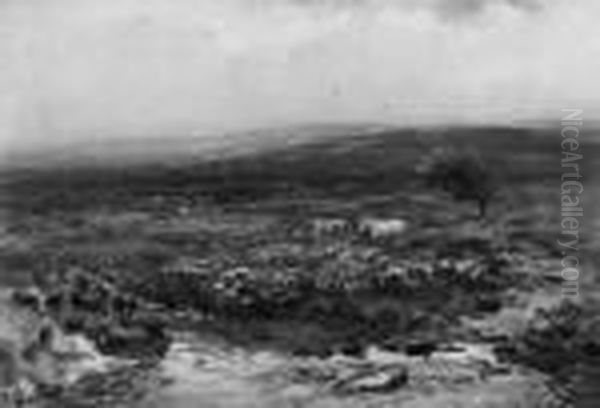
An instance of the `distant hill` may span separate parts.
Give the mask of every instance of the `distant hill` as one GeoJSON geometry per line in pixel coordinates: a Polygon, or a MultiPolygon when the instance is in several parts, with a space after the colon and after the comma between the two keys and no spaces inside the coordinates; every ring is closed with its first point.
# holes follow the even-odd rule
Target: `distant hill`
{"type": "Polygon", "coordinates": [[[201,158],[210,159],[239,156],[306,143],[316,140],[346,136],[373,134],[391,127],[377,124],[307,124],[309,125],[268,128],[260,128],[242,132],[194,134],[185,136],[171,135],[142,137],[94,139],[74,142],[44,149],[37,149],[33,146],[26,149],[12,150],[7,149],[0,160],[0,165],[5,168],[36,168],[52,166],[126,165],[150,162],[170,163],[176,161],[201,158]]]}
{"type": "MultiPolygon", "coordinates": [[[[507,182],[521,185],[560,182],[560,134],[554,129],[536,129],[501,127],[471,127],[412,129],[368,126],[313,126],[295,128],[258,130],[211,141],[185,138],[164,140],[109,143],[101,143],[102,151],[92,147],[87,152],[71,150],[64,160],[55,160],[56,156],[44,156],[30,167],[24,165],[25,161],[15,167],[5,168],[1,178],[6,195],[17,208],[28,202],[40,210],[51,208],[83,207],[109,201],[123,200],[128,203],[157,195],[169,195],[213,199],[220,203],[250,203],[272,197],[295,199],[302,197],[328,197],[349,200],[411,190],[411,186],[418,182],[414,169],[421,156],[440,144],[451,144],[458,148],[476,148],[485,160],[507,182]]],[[[590,158],[599,154],[599,145],[585,153],[590,158]]]]}

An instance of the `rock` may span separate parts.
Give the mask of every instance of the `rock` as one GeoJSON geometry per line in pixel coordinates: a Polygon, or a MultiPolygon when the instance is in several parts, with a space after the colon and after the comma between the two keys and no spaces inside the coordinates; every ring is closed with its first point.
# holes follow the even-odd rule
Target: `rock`
{"type": "Polygon", "coordinates": [[[157,327],[144,326],[140,325],[128,327],[114,325],[101,329],[96,336],[96,341],[100,350],[107,354],[131,356],[138,357],[163,355],[167,350],[170,343],[170,340],[164,329],[157,327]]]}
{"type": "Polygon", "coordinates": [[[400,352],[403,350],[403,346],[400,339],[399,339],[395,337],[393,338],[389,338],[382,342],[380,346],[382,350],[384,350],[388,352],[400,352]]]}
{"type": "Polygon", "coordinates": [[[360,374],[352,379],[343,382],[335,388],[346,393],[387,393],[392,392],[406,385],[409,380],[409,373],[405,366],[394,366],[380,369],[374,372],[364,374],[360,374]]]}
{"type": "Polygon", "coordinates": [[[347,356],[360,357],[364,354],[364,345],[359,341],[353,341],[349,340],[340,345],[339,350],[340,353],[347,356]]]}
{"type": "Polygon", "coordinates": [[[447,351],[440,351],[433,354],[432,358],[447,361],[469,365],[483,365],[489,367],[494,367],[499,365],[498,360],[495,354],[495,348],[486,344],[462,344],[459,343],[452,345],[453,350],[447,351]]]}
{"type": "Polygon", "coordinates": [[[472,259],[466,259],[464,260],[460,260],[455,262],[454,264],[454,268],[457,274],[462,275],[468,274],[468,273],[476,267],[478,262],[476,260],[472,259]]]}
{"type": "Polygon", "coordinates": [[[311,398],[315,391],[312,388],[305,385],[298,384],[294,384],[286,387],[281,391],[281,394],[285,399],[293,402],[293,406],[304,406],[303,401],[307,401],[311,398]]]}
{"type": "Polygon", "coordinates": [[[502,302],[497,296],[485,295],[481,295],[476,297],[476,308],[479,312],[488,313],[495,313],[501,310],[502,306],[502,302]]]}
{"type": "Polygon", "coordinates": [[[494,327],[485,327],[485,326],[475,331],[479,340],[483,342],[497,344],[503,344],[509,342],[511,337],[508,333],[500,328],[494,327]]]}
{"type": "Polygon", "coordinates": [[[11,297],[14,303],[18,305],[32,310],[39,311],[43,309],[44,305],[44,297],[41,291],[36,287],[28,287],[30,288],[20,289],[14,290],[11,297]]]}
{"type": "Polygon", "coordinates": [[[600,357],[600,340],[598,339],[586,339],[584,343],[583,343],[581,347],[581,351],[587,356],[596,358],[600,357]]]}
{"type": "Polygon", "coordinates": [[[94,327],[94,322],[90,316],[84,312],[70,311],[70,313],[65,313],[61,316],[62,324],[66,332],[71,333],[83,332],[90,329],[94,327]]]}
{"type": "Polygon", "coordinates": [[[66,299],[65,293],[59,289],[55,289],[45,294],[44,305],[47,309],[54,311],[59,312],[65,303],[66,299]]]}
{"type": "Polygon", "coordinates": [[[129,320],[133,315],[140,307],[138,300],[134,297],[130,295],[116,294],[112,297],[110,306],[113,312],[117,314],[124,320],[129,320]]]}
{"type": "Polygon", "coordinates": [[[466,352],[466,348],[462,345],[452,344],[446,344],[442,346],[440,346],[438,351],[442,353],[462,353],[466,352]]]}
{"type": "Polygon", "coordinates": [[[200,278],[209,276],[211,272],[210,267],[210,263],[207,259],[188,257],[181,257],[171,264],[162,269],[162,274],[198,275],[200,278]]]}
{"type": "Polygon", "coordinates": [[[438,350],[438,346],[437,342],[433,341],[423,340],[409,341],[404,347],[404,352],[409,356],[421,356],[427,358],[433,353],[438,350]]]}
{"type": "Polygon", "coordinates": [[[35,401],[39,394],[36,386],[30,381],[25,378],[21,378],[15,385],[13,394],[12,396],[13,400],[17,407],[24,406],[31,403],[35,401]]]}
{"type": "Polygon", "coordinates": [[[180,216],[187,216],[191,213],[191,209],[189,207],[185,206],[179,206],[177,209],[177,214],[180,216]]]}
{"type": "Polygon", "coordinates": [[[496,375],[500,376],[504,375],[508,375],[512,374],[513,370],[512,366],[508,364],[497,364],[492,366],[486,367],[485,371],[485,375],[488,376],[492,376],[496,375]]]}

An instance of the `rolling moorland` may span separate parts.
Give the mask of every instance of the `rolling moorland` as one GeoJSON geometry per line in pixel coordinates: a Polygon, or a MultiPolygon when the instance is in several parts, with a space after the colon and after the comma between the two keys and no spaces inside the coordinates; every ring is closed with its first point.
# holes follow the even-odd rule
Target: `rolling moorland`
{"type": "MultiPolygon", "coordinates": [[[[579,373],[599,347],[592,322],[599,301],[595,277],[600,239],[597,220],[589,210],[581,232],[582,272],[579,297],[569,302],[561,298],[560,196],[561,168],[560,133],[552,129],[460,128],[443,130],[389,130],[344,136],[310,137],[296,143],[208,156],[180,155],[130,163],[76,162],[2,170],[1,208],[3,221],[0,251],[0,284],[19,293],[39,287],[49,314],[64,332],[85,335],[102,354],[138,362],[134,370],[87,377],[58,394],[41,398],[49,406],[164,406],[187,407],[204,400],[206,406],[247,407],[382,407],[408,400],[406,407],[472,406],[573,406],[580,388],[590,387],[579,373]],[[139,383],[174,361],[174,347],[191,335],[219,349],[201,357],[231,363],[227,374],[241,369],[229,360],[236,354],[287,356],[275,370],[261,373],[263,387],[306,386],[301,393],[270,392],[252,399],[244,381],[226,385],[238,389],[243,402],[204,392],[197,395],[177,387],[177,374],[164,385],[168,392],[139,391],[139,383]],[[457,200],[425,183],[415,170],[421,159],[439,145],[477,152],[494,177],[495,194],[484,219],[478,219],[476,204],[457,200]],[[435,363],[455,360],[466,355],[458,371],[439,373],[435,363]],[[127,385],[120,396],[107,400],[105,394],[113,394],[110,380],[127,385]],[[491,350],[485,359],[473,346],[491,350]]],[[[593,157],[600,156],[600,144],[590,143],[584,147],[584,174],[594,174],[593,157]]],[[[585,179],[588,202],[599,193],[595,182],[585,179]]],[[[196,375],[204,369],[187,367],[196,375]]]]}

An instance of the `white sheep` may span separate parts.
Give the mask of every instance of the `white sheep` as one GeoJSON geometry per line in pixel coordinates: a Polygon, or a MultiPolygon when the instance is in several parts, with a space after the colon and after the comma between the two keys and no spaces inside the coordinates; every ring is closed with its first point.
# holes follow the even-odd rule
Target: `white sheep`
{"type": "Polygon", "coordinates": [[[402,219],[388,219],[366,218],[359,221],[358,228],[359,233],[367,236],[373,239],[385,238],[403,234],[408,228],[408,222],[402,219]]]}

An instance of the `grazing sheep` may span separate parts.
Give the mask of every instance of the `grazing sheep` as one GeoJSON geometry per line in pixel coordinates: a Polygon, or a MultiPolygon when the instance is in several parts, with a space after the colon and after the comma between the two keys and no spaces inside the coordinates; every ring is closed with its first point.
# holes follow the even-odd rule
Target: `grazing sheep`
{"type": "Polygon", "coordinates": [[[347,220],[339,218],[320,218],[312,221],[312,228],[315,235],[318,236],[342,234],[350,230],[351,225],[347,220]]]}
{"type": "Polygon", "coordinates": [[[372,239],[386,238],[398,235],[406,232],[408,225],[407,221],[400,219],[386,219],[366,218],[358,222],[358,229],[359,233],[367,236],[372,239]]]}

